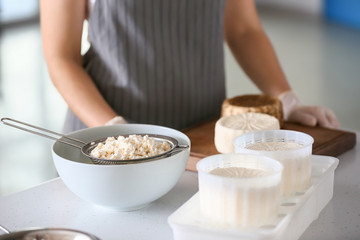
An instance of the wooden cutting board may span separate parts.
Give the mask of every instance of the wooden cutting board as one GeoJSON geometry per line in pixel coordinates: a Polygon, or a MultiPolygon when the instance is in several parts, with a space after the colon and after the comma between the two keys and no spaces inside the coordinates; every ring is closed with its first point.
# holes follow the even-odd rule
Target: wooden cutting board
{"type": "MultiPolygon", "coordinates": [[[[285,123],[283,129],[294,130],[306,133],[310,135],[314,138],[313,150],[313,154],[320,155],[334,156],[335,157],[353,148],[356,144],[356,134],[352,132],[322,128],[320,127],[311,127],[290,123],[285,123]]],[[[192,171],[196,171],[196,163],[201,159],[209,155],[218,154],[214,144],[214,131],[216,120],[213,120],[182,131],[191,139],[191,151],[189,160],[186,169],[192,171]]]]}

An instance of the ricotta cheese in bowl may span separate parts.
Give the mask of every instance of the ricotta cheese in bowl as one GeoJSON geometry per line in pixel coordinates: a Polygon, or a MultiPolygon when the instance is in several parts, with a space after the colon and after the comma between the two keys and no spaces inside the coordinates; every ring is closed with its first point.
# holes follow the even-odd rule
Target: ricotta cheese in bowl
{"type": "Polygon", "coordinates": [[[172,146],[166,141],[158,141],[154,138],[150,137],[147,135],[143,136],[134,134],[127,137],[122,136],[114,137],[109,137],[103,142],[97,144],[97,145],[90,153],[91,156],[97,158],[113,160],[129,160],[133,159],[153,157],[169,151],[170,151],[172,146]]]}

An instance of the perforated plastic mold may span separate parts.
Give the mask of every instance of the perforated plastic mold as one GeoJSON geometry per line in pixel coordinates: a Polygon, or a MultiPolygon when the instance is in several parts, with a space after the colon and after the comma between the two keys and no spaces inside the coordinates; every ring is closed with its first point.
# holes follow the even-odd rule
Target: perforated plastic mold
{"type": "Polygon", "coordinates": [[[258,228],[248,229],[242,229],[216,225],[201,215],[199,201],[199,194],[197,193],[172,214],[168,217],[168,222],[173,231],[174,240],[188,240],[192,239],[203,240],[215,240],[219,239],[228,240],[243,240],[247,239],[258,240],[294,240],[298,239],[314,220],[318,218],[319,214],[332,198],[333,194],[334,177],[334,173],[339,161],[337,158],[325,156],[312,155],[312,170],[310,187],[306,191],[296,193],[292,198],[283,199],[280,203],[278,217],[258,228]]]}

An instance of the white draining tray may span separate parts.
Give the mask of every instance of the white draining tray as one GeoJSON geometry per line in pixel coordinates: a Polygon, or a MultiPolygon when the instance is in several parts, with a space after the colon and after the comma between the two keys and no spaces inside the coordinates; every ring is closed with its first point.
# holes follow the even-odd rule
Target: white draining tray
{"type": "Polygon", "coordinates": [[[279,213],[277,218],[259,228],[244,230],[237,228],[223,227],[212,223],[201,215],[199,204],[199,194],[197,193],[172,214],[168,217],[168,222],[173,231],[174,240],[216,240],[220,239],[229,240],[250,240],[294,240],[298,239],[312,222],[318,218],[319,214],[331,199],[333,195],[334,173],[339,161],[337,158],[317,155],[312,155],[312,171],[310,187],[305,192],[297,193],[294,197],[282,200],[279,207],[279,213]]]}

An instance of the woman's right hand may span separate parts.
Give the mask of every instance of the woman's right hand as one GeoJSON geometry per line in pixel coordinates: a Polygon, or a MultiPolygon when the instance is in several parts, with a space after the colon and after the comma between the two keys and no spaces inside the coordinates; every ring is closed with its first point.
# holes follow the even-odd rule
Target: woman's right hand
{"type": "Polygon", "coordinates": [[[82,67],[81,42],[83,31],[83,24],[87,16],[87,0],[40,0],[40,13],[42,36],[44,53],[51,79],[55,86],[66,102],[74,114],[84,123],[90,127],[103,125],[117,115],[103,97],[91,78],[82,67]]]}
{"type": "Polygon", "coordinates": [[[124,118],[120,116],[117,116],[113,118],[107,122],[106,123],[105,125],[112,125],[123,124],[127,124],[127,122],[124,118]]]}

